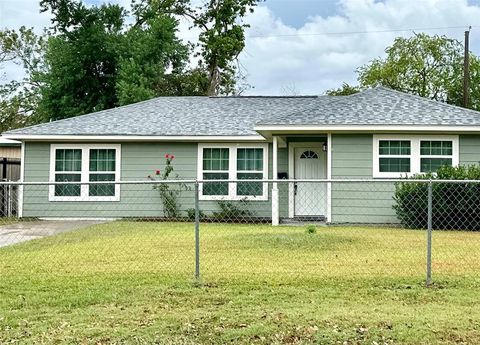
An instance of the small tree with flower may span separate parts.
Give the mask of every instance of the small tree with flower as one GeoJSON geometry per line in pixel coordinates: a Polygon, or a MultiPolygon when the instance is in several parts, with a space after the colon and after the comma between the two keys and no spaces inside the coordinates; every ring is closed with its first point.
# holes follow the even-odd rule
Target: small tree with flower
{"type": "MultiPolygon", "coordinates": [[[[177,189],[171,189],[169,184],[165,183],[158,183],[153,186],[153,189],[158,190],[160,194],[160,198],[163,205],[165,215],[169,218],[178,218],[180,215],[180,208],[181,206],[178,200],[178,197],[182,189],[186,190],[190,189],[184,183],[177,185],[180,187],[177,189]]],[[[154,175],[149,175],[148,178],[155,181],[164,181],[169,179],[174,170],[173,164],[172,163],[175,157],[171,154],[166,153],[165,158],[165,167],[162,174],[162,171],[158,169],[156,170],[154,175]]],[[[176,174],[174,178],[179,178],[176,174]]]]}

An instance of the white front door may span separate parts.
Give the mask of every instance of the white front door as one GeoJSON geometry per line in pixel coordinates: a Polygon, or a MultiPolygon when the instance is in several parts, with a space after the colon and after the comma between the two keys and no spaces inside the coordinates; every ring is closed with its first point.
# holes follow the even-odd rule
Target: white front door
{"type": "MultiPolygon", "coordinates": [[[[327,188],[326,183],[317,183],[297,182],[295,186],[295,216],[326,216],[327,194],[327,188]]],[[[315,145],[303,145],[294,148],[295,162],[294,170],[295,172],[295,179],[325,179],[327,176],[326,162],[327,153],[322,150],[322,143],[315,145]]]]}

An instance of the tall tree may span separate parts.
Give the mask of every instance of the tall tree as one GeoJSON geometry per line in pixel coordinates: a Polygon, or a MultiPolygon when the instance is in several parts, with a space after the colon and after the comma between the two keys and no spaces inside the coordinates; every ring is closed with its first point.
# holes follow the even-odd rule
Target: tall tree
{"type": "Polygon", "coordinates": [[[408,38],[397,37],[392,45],[386,49],[386,59],[378,58],[363,66],[358,69],[360,86],[365,87],[383,85],[398,90],[437,100],[446,101],[450,87],[460,75],[458,69],[463,63],[463,47],[459,41],[442,36],[431,36],[421,33],[408,38]]]}
{"type": "MultiPolygon", "coordinates": [[[[377,58],[357,69],[359,86],[352,86],[345,84],[339,89],[328,90],[326,94],[350,94],[365,88],[381,85],[397,90],[461,106],[463,105],[463,46],[459,41],[443,36],[431,36],[421,33],[408,38],[399,37],[395,39],[392,45],[386,48],[386,58],[377,58]]],[[[480,111],[480,59],[474,55],[470,53],[471,67],[471,107],[480,111]]]]}
{"type": "Polygon", "coordinates": [[[116,84],[116,88],[119,104],[121,105],[139,101],[161,95],[169,96],[192,95],[201,95],[205,93],[205,83],[195,79],[195,71],[187,71],[190,50],[176,37],[177,20],[169,15],[149,17],[140,25],[133,25],[126,33],[120,49],[118,72],[116,84]]]}
{"type": "Polygon", "coordinates": [[[117,50],[121,42],[125,13],[119,5],[106,5],[87,7],[80,1],[74,0],[42,0],[41,5],[43,11],[51,10],[53,17],[52,22],[53,26],[52,31],[53,36],[49,38],[45,58],[47,70],[41,77],[44,84],[39,110],[45,120],[64,118],[113,107],[118,103],[115,91],[116,75],[118,67],[118,57],[117,50]]]}
{"type": "Polygon", "coordinates": [[[0,30],[0,67],[7,64],[12,63],[21,67],[24,75],[20,80],[7,81],[0,85],[0,132],[10,129],[21,127],[31,123],[31,116],[35,113],[40,97],[39,92],[41,84],[38,77],[43,68],[43,56],[45,48],[45,40],[43,36],[39,36],[34,33],[32,29],[21,27],[18,31],[12,30],[0,30]]]}
{"type": "Polygon", "coordinates": [[[44,120],[68,117],[136,102],[163,95],[204,94],[206,89],[205,83],[198,72],[187,68],[190,50],[176,36],[178,21],[172,14],[150,15],[149,10],[136,8],[135,14],[143,16],[133,24],[128,24],[126,11],[118,5],[85,6],[80,0],[42,0],[43,10],[49,10],[53,13],[52,28],[53,35],[49,40],[45,58],[47,69],[43,76],[44,86],[39,111],[44,116],[44,120]]]}
{"type": "Polygon", "coordinates": [[[194,27],[200,29],[197,57],[200,57],[199,68],[207,72],[208,84],[207,95],[229,94],[236,93],[236,81],[242,78],[236,63],[239,55],[245,47],[245,29],[249,26],[243,21],[246,15],[253,12],[255,7],[261,0],[209,0],[196,7],[187,0],[139,0],[134,6],[138,20],[141,24],[145,19],[155,15],[163,15],[167,13],[184,16],[192,20],[194,27]]]}

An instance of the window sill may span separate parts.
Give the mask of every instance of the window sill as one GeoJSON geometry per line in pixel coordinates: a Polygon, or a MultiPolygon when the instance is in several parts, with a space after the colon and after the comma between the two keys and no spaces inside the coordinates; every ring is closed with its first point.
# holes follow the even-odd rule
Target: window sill
{"type": "Polygon", "coordinates": [[[87,198],[81,197],[66,197],[50,196],[49,198],[49,202],[119,202],[120,200],[120,196],[118,195],[119,196],[105,197],[85,197],[87,198]]]}
{"type": "Polygon", "coordinates": [[[405,178],[409,178],[419,173],[376,173],[371,177],[381,179],[381,178],[385,179],[392,178],[396,179],[405,178]]]}
{"type": "Polygon", "coordinates": [[[224,195],[220,196],[220,195],[216,196],[200,195],[198,200],[205,201],[268,201],[268,197],[267,195],[255,196],[232,196],[224,195]]]}

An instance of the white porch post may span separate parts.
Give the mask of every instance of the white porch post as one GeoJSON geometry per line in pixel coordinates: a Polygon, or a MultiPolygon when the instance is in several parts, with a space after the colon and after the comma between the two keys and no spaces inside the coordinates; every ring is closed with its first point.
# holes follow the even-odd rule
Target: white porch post
{"type": "MultiPolygon", "coordinates": [[[[279,226],[279,198],[278,185],[275,181],[272,185],[272,226],[279,226]]],[[[272,158],[273,162],[272,163],[273,167],[272,172],[272,178],[277,180],[278,176],[278,161],[277,157],[278,145],[278,138],[275,136],[273,136],[273,151],[272,158]]]]}

